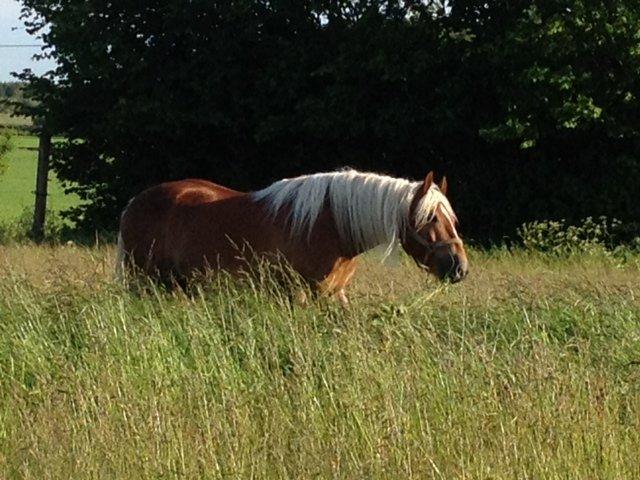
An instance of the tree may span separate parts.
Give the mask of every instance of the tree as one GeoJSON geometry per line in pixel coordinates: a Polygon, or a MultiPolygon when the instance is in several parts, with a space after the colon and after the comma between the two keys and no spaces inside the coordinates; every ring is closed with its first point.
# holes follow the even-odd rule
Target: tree
{"type": "Polygon", "coordinates": [[[607,214],[628,219],[640,217],[640,202],[634,201],[631,184],[639,172],[637,99],[640,94],[639,47],[634,28],[639,23],[637,2],[555,0],[550,2],[457,0],[444,2],[361,0],[244,0],[232,2],[146,0],[135,2],[24,0],[29,29],[42,37],[60,66],[44,78],[25,72],[19,77],[29,83],[24,92],[35,102],[22,110],[45,117],[52,130],[68,139],[56,145],[51,166],[88,204],[71,213],[88,227],[113,227],[125,202],[144,187],[162,181],[189,176],[203,177],[241,188],[255,188],[282,177],[348,165],[417,178],[432,167],[451,176],[454,201],[467,234],[480,239],[501,238],[529,219],[607,214]]]}
{"type": "Polygon", "coordinates": [[[18,82],[0,82],[0,111],[8,110],[7,105],[11,102],[16,102],[22,100],[21,84],[18,82]]]}
{"type": "MultiPolygon", "coordinates": [[[[511,231],[522,221],[538,218],[564,218],[575,220],[585,216],[602,214],[636,221],[640,216],[636,184],[640,174],[640,111],[638,101],[640,90],[640,41],[636,33],[640,15],[637,1],[610,2],[606,1],[560,0],[550,2],[454,1],[449,24],[455,29],[463,29],[474,38],[465,55],[464,76],[473,80],[475,93],[469,112],[476,120],[478,134],[486,143],[480,151],[482,169],[490,171],[490,175],[484,175],[487,185],[494,185],[483,202],[511,210],[508,214],[484,212],[486,232],[511,231]]],[[[467,198],[471,203],[482,202],[481,198],[467,198]]]]}

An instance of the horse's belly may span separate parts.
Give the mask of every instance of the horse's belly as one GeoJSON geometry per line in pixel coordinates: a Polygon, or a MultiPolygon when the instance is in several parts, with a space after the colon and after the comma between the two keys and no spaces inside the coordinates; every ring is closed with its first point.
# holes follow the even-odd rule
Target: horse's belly
{"type": "Polygon", "coordinates": [[[237,211],[234,205],[223,202],[217,207],[210,203],[204,215],[197,209],[176,209],[171,223],[175,226],[167,236],[166,249],[170,254],[174,267],[179,274],[185,276],[197,271],[211,269],[216,270],[221,269],[233,272],[244,269],[254,261],[257,256],[277,251],[277,243],[274,239],[276,233],[273,229],[263,225],[251,210],[237,211]]]}
{"type": "Polygon", "coordinates": [[[242,259],[242,251],[234,247],[234,242],[223,235],[209,235],[205,237],[198,234],[198,232],[191,231],[179,234],[175,240],[168,245],[171,261],[175,269],[180,275],[187,276],[196,271],[224,269],[222,270],[236,271],[245,263],[242,259]]]}

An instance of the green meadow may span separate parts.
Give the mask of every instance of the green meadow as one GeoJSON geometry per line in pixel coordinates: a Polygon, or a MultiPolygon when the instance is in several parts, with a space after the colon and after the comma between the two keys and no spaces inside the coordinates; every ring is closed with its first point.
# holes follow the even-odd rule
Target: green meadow
{"type": "Polygon", "coordinates": [[[265,274],[238,281],[215,275],[188,296],[151,287],[127,288],[113,281],[114,247],[0,245],[0,434],[0,479],[166,478],[353,479],[640,479],[640,256],[613,256],[603,251],[561,258],[511,250],[470,251],[471,275],[458,285],[442,285],[428,278],[402,257],[383,266],[371,256],[364,258],[350,293],[351,305],[347,310],[324,298],[297,304],[265,274]]]}
{"type": "MultiPolygon", "coordinates": [[[[34,194],[36,178],[38,137],[30,135],[14,135],[12,138],[13,148],[8,154],[5,161],[8,167],[6,172],[0,176],[0,222],[14,220],[22,215],[25,210],[32,211],[35,198],[34,194]]],[[[49,176],[48,209],[55,211],[60,211],[78,204],[79,200],[77,196],[65,194],[63,187],[52,172],[49,176]]]]}

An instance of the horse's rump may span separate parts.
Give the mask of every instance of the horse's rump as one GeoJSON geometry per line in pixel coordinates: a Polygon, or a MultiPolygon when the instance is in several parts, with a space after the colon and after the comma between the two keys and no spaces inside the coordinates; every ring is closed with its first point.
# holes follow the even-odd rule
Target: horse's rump
{"type": "Polygon", "coordinates": [[[207,181],[191,179],[164,183],[147,189],[132,199],[121,215],[120,233],[122,246],[134,264],[149,274],[164,276],[170,274],[180,274],[181,266],[185,267],[198,240],[198,229],[204,229],[201,235],[211,235],[216,226],[202,216],[201,207],[205,205],[245,195],[244,194],[207,181]]]}

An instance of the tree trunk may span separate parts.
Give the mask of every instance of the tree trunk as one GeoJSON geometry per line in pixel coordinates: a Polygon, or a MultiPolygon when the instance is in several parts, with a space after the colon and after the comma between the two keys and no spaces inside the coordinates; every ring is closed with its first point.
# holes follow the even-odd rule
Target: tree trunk
{"type": "Polygon", "coordinates": [[[44,237],[45,219],[47,196],[49,162],[51,147],[51,135],[45,132],[41,132],[39,137],[38,160],[35,197],[35,202],[34,215],[31,235],[34,240],[38,242],[42,241],[44,237]]]}

